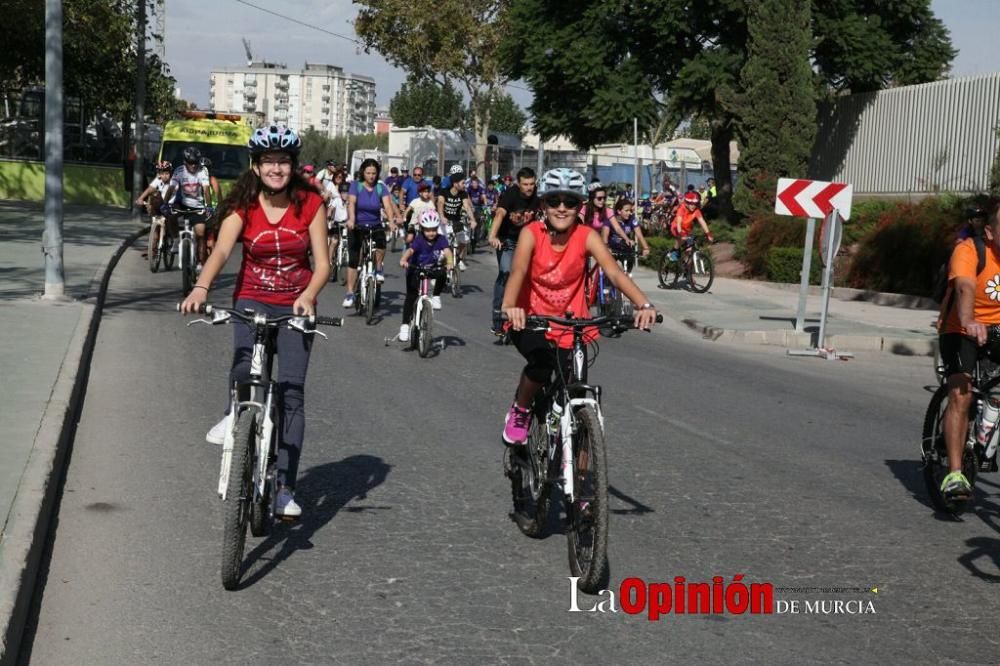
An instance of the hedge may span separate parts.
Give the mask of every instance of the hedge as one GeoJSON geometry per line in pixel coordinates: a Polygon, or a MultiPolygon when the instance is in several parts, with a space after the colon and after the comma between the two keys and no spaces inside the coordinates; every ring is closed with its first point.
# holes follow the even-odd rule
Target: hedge
{"type": "MultiPolygon", "coordinates": [[[[773,282],[796,283],[800,282],[803,257],[803,247],[772,247],[766,254],[766,276],[768,280],[773,282]]],[[[813,251],[810,269],[810,284],[821,284],[822,276],[822,265],[818,252],[813,251]]]]}

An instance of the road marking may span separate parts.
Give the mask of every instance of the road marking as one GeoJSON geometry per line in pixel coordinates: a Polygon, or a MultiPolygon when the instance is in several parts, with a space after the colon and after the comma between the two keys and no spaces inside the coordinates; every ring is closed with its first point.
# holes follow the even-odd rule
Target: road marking
{"type": "Polygon", "coordinates": [[[734,442],[710,433],[672,417],[670,417],[650,409],[637,405],[636,404],[635,409],[666,422],[680,430],[687,432],[689,434],[712,441],[719,444],[728,445],[734,445],[734,442]]]}

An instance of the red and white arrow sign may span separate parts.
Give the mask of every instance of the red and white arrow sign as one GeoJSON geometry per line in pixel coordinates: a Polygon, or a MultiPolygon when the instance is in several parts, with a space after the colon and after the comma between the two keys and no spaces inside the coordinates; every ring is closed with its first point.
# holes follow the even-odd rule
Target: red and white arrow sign
{"type": "Polygon", "coordinates": [[[850,184],[799,179],[781,178],[778,181],[775,209],[775,214],[811,218],[823,218],[835,208],[844,220],[850,219],[853,188],[850,184]]]}

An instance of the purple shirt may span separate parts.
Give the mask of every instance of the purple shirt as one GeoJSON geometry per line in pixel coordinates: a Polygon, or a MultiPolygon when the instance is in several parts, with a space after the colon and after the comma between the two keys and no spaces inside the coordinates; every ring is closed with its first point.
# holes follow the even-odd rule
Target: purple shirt
{"type": "Polygon", "coordinates": [[[372,227],[381,224],[382,196],[390,194],[383,183],[378,183],[370,192],[361,182],[355,181],[351,187],[350,193],[356,196],[355,218],[357,226],[372,227]]]}
{"type": "Polygon", "coordinates": [[[411,268],[432,266],[439,263],[444,251],[450,247],[447,239],[443,235],[439,234],[433,243],[428,242],[422,232],[416,235],[411,245],[413,253],[409,260],[411,268]]]}
{"type": "MultiPolygon", "coordinates": [[[[620,237],[608,221],[606,224],[610,229],[609,246],[617,250],[628,248],[625,240],[620,237]]],[[[634,237],[635,229],[640,225],[634,215],[628,219],[623,219],[619,218],[618,221],[624,232],[630,237],[634,237]]]]}

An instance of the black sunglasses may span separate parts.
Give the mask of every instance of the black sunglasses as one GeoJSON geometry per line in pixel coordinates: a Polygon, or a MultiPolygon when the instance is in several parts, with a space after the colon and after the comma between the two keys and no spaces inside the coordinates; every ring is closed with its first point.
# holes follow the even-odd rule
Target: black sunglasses
{"type": "Polygon", "coordinates": [[[574,208],[578,207],[582,204],[582,200],[580,197],[570,194],[565,195],[561,194],[552,194],[544,196],[543,200],[547,207],[557,208],[560,205],[564,205],[568,208],[574,208]]]}

